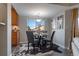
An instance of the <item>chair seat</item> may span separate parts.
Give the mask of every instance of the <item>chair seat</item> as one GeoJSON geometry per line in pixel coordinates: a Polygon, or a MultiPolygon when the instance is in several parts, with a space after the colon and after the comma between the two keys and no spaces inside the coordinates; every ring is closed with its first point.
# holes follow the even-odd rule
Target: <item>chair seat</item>
{"type": "Polygon", "coordinates": [[[51,40],[43,40],[46,44],[50,44],[51,40]]]}
{"type": "Polygon", "coordinates": [[[51,40],[46,40],[46,42],[51,42],[51,40]]]}

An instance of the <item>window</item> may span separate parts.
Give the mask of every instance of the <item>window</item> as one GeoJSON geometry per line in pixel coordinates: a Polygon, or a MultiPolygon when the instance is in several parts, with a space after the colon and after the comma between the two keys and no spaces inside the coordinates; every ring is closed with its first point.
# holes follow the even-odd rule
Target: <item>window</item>
{"type": "Polygon", "coordinates": [[[42,30],[45,30],[45,25],[44,27],[45,23],[44,19],[28,19],[27,24],[28,28],[31,30],[40,30],[38,29],[42,30]]]}
{"type": "Polygon", "coordinates": [[[35,20],[31,19],[29,19],[27,23],[27,25],[31,28],[29,29],[33,29],[35,26],[36,25],[35,20]]]}

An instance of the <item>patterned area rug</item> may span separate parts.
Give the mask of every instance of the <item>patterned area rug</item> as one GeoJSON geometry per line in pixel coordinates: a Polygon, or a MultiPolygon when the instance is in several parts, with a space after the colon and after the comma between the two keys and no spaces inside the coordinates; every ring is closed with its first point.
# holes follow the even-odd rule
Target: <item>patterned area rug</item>
{"type": "Polygon", "coordinates": [[[20,47],[17,51],[17,49],[14,50],[12,56],[34,56],[32,55],[37,56],[50,56],[54,53],[53,52],[52,50],[44,53],[38,52],[34,55],[35,54],[31,53],[33,50],[31,46],[30,48],[30,52],[28,53],[27,47],[20,47]]]}
{"type": "MultiPolygon", "coordinates": [[[[34,50],[37,51],[36,54],[31,53],[33,52],[33,47],[28,48],[31,49],[30,50],[30,52],[28,52],[28,49],[27,45],[25,44],[23,44],[18,46],[14,48],[13,49],[12,56],[51,56],[56,52],[53,50],[47,50],[49,51],[42,50],[44,51],[46,52],[38,52],[38,49],[34,50]]],[[[58,52],[55,53],[58,54],[58,52]]]]}

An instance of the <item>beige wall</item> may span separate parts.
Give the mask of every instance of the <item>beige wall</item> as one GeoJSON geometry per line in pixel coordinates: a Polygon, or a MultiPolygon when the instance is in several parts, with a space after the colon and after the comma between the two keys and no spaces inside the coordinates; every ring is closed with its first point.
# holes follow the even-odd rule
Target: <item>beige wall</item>
{"type": "Polygon", "coordinates": [[[66,12],[65,10],[65,46],[68,50],[70,47],[71,36],[72,26],[72,16],[71,18],[72,14],[71,16],[71,10],[67,10],[66,12]]]}
{"type": "Polygon", "coordinates": [[[11,55],[11,4],[0,4],[0,22],[4,22],[6,24],[4,26],[0,25],[0,56],[4,56],[11,55]]]}
{"type": "MultiPolygon", "coordinates": [[[[0,55],[7,55],[7,25],[4,26],[0,25],[0,55]]],[[[7,23],[7,4],[0,4],[0,21],[5,23],[6,25],[7,23]]]]}
{"type": "Polygon", "coordinates": [[[19,21],[20,33],[20,43],[27,43],[27,38],[26,34],[27,26],[27,17],[25,16],[19,16],[19,20],[17,21],[19,21]]]}

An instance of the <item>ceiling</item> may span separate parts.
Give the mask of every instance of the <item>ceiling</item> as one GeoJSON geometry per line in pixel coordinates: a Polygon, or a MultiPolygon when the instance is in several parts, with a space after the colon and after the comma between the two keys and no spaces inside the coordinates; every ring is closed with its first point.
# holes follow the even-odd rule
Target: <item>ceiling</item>
{"type": "MultiPolygon", "coordinates": [[[[48,3],[14,3],[14,4],[12,4],[13,6],[15,8],[18,14],[21,16],[40,16],[40,17],[52,17],[57,14],[58,12],[64,11],[65,9],[67,9],[68,7],[71,6],[71,4],[59,4],[59,5],[58,4],[48,4],[48,3]],[[60,5],[67,5],[67,6],[60,6],[60,5]],[[68,6],[68,5],[70,5],[68,6]]],[[[72,4],[73,6],[74,4],[72,4]]]]}
{"type": "Polygon", "coordinates": [[[73,6],[79,4],[79,3],[52,3],[50,4],[54,4],[62,6],[73,6]]]}

